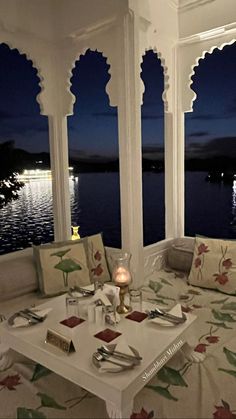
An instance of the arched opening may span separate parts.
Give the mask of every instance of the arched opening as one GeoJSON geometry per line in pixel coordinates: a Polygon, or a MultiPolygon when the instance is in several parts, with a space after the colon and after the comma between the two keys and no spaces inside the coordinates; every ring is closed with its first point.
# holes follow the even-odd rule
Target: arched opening
{"type": "Polygon", "coordinates": [[[71,216],[73,225],[80,225],[80,237],[102,232],[105,245],[113,247],[121,247],[121,239],[120,204],[119,179],[118,140],[117,109],[109,106],[109,99],[105,91],[105,87],[110,77],[108,73],[109,66],[101,53],[88,50],[76,63],[71,81],[72,85],[71,89],[76,98],[76,102],[74,106],[74,115],[68,118],[69,155],[70,163],[74,168],[75,179],[71,187],[71,216]]]}
{"type": "Polygon", "coordinates": [[[185,182],[185,208],[186,226],[185,231],[186,235],[200,234],[212,237],[229,238],[236,238],[234,177],[236,177],[236,101],[235,92],[236,54],[236,43],[225,46],[222,50],[216,49],[211,54],[207,53],[204,59],[199,60],[199,66],[195,68],[192,88],[197,94],[192,113],[186,115],[185,182]]]}
{"type": "Polygon", "coordinates": [[[160,60],[154,51],[150,50],[143,56],[142,71],[141,76],[145,86],[145,90],[143,98],[142,113],[142,157],[143,179],[143,214],[144,236],[144,245],[152,244],[165,238],[164,177],[164,106],[162,98],[162,94],[164,89],[164,83],[163,68],[160,60]]]}
{"type": "MultiPolygon", "coordinates": [[[[50,169],[48,130],[47,118],[40,115],[39,105],[36,101],[36,97],[40,90],[37,71],[29,60],[16,49],[12,50],[5,44],[0,44],[0,146],[6,143],[10,144],[11,152],[17,168],[20,174],[25,169],[50,169]]],[[[0,250],[1,254],[25,248],[32,244],[39,244],[53,240],[52,198],[51,179],[33,181],[30,176],[25,182],[25,186],[20,190],[18,199],[9,202],[0,209],[0,250]]]]}

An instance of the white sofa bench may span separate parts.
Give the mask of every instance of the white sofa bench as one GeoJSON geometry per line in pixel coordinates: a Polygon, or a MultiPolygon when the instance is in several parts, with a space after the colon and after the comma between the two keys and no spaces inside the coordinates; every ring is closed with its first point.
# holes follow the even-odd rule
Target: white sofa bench
{"type": "MultiPolygon", "coordinates": [[[[198,318],[189,337],[189,345],[176,353],[166,366],[160,370],[136,397],[132,419],[171,418],[213,418],[234,417],[232,411],[236,410],[235,396],[236,380],[236,297],[213,291],[188,285],[187,278],[192,258],[193,240],[179,239],[169,251],[165,249],[152,259],[152,269],[149,269],[143,289],[144,298],[150,298],[167,310],[177,301],[181,302],[185,312],[193,312],[198,318]],[[155,257],[163,260],[156,263],[155,257]],[[158,270],[154,269],[158,265],[163,267],[158,270]]],[[[107,418],[104,402],[86,391],[27,359],[19,357],[12,352],[13,365],[0,373],[0,403],[1,407],[0,418],[27,418],[31,417],[54,418],[107,418]]],[[[6,317],[19,308],[35,304],[42,300],[36,289],[35,275],[31,277],[31,287],[23,296],[23,285],[18,296],[14,293],[14,298],[0,302],[0,310],[6,317]]],[[[26,271],[32,276],[32,255],[27,251],[22,260],[27,264],[26,253],[29,263],[26,271]]],[[[13,266],[20,270],[20,254],[13,266]]],[[[158,340],[158,325],[153,338],[158,340]]],[[[10,258],[5,257],[3,263],[10,258]]],[[[10,265],[6,268],[10,270],[10,265]]]]}

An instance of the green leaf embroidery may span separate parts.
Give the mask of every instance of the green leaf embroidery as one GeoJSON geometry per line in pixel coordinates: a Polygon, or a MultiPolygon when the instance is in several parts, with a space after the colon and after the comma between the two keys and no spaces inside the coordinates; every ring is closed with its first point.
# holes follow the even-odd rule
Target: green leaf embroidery
{"type": "Polygon", "coordinates": [[[157,292],[163,287],[162,284],[159,283],[155,281],[149,281],[149,286],[155,293],[159,293],[157,292]]]}
{"type": "Polygon", "coordinates": [[[162,396],[170,400],[178,401],[178,399],[171,394],[167,388],[164,388],[160,386],[156,386],[148,385],[146,387],[151,389],[153,390],[162,396]]]}
{"type": "Polygon", "coordinates": [[[212,313],[214,317],[218,320],[225,322],[225,321],[230,322],[236,322],[236,320],[232,317],[233,316],[227,313],[224,313],[217,311],[214,309],[212,309],[212,313]]]}
{"type": "Polygon", "coordinates": [[[185,387],[189,386],[187,384],[182,377],[179,371],[169,367],[163,367],[157,374],[158,379],[162,380],[161,381],[171,385],[185,387]]]}
{"type": "Polygon", "coordinates": [[[37,397],[38,395],[41,399],[41,405],[45,407],[54,408],[61,410],[66,410],[66,407],[63,406],[58,404],[55,400],[46,394],[44,393],[37,393],[37,397]]]}
{"type": "Polygon", "coordinates": [[[231,375],[235,377],[236,379],[236,371],[232,370],[222,369],[224,368],[218,368],[219,371],[222,371],[231,375]]]}
{"type": "Polygon", "coordinates": [[[221,304],[226,303],[224,302],[228,300],[228,296],[227,298],[220,300],[216,300],[211,302],[211,304],[221,304]]]}
{"type": "Polygon", "coordinates": [[[195,295],[201,295],[201,293],[200,292],[195,290],[190,289],[186,292],[188,292],[188,294],[195,295]]]}
{"type": "Polygon", "coordinates": [[[220,308],[223,310],[235,310],[236,312],[236,302],[230,302],[225,304],[220,308]]]}
{"type": "Polygon", "coordinates": [[[161,283],[171,286],[173,286],[173,284],[172,284],[165,279],[163,278],[159,278],[161,279],[161,283]]]}
{"type": "Polygon", "coordinates": [[[39,364],[36,364],[33,375],[30,381],[33,382],[38,380],[39,379],[52,373],[51,370],[50,370],[39,364]]]}
{"type": "Polygon", "coordinates": [[[18,407],[17,410],[17,419],[46,419],[46,417],[44,414],[44,413],[38,411],[38,410],[23,408],[25,407],[18,407]]]}
{"type": "Polygon", "coordinates": [[[50,256],[56,256],[61,258],[71,250],[70,248],[68,249],[57,252],[51,254],[50,256]]]}
{"type": "Polygon", "coordinates": [[[71,259],[64,259],[54,266],[55,269],[58,269],[64,272],[69,273],[77,270],[81,270],[81,269],[80,265],[75,262],[71,259]]]}
{"type": "Polygon", "coordinates": [[[228,349],[225,347],[224,346],[223,351],[225,354],[229,363],[234,366],[236,367],[236,352],[233,352],[228,349]]]}
{"type": "Polygon", "coordinates": [[[216,322],[206,321],[206,323],[211,324],[216,326],[221,327],[225,329],[233,329],[233,328],[228,326],[224,323],[220,323],[216,322]]]}

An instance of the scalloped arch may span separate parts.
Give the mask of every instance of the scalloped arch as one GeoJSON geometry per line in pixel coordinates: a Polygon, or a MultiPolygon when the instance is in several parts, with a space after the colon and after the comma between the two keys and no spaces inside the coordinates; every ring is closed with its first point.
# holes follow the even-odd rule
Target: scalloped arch
{"type": "Polygon", "coordinates": [[[107,55],[104,55],[104,52],[99,50],[96,48],[89,46],[85,46],[87,47],[83,47],[82,51],[78,54],[76,54],[76,57],[71,61],[71,65],[68,74],[67,83],[69,90],[70,93],[72,97],[72,115],[73,113],[73,105],[75,104],[76,98],[74,94],[73,94],[71,90],[72,82],[71,84],[71,79],[73,75],[73,70],[74,70],[76,66],[76,62],[79,61],[81,56],[86,54],[85,53],[88,51],[89,48],[92,52],[97,52],[101,54],[103,58],[105,58],[108,65],[108,73],[110,76],[110,77],[106,85],[105,90],[109,97],[109,90],[108,86],[111,80],[111,73],[110,71],[111,67],[111,63],[107,55]]]}
{"type": "Polygon", "coordinates": [[[231,40],[232,41],[227,41],[223,42],[219,45],[215,45],[211,47],[207,50],[206,49],[202,50],[202,51],[201,55],[196,58],[195,62],[191,67],[191,72],[189,75],[189,81],[188,86],[190,89],[192,93],[191,104],[191,109],[193,109],[193,103],[197,98],[197,93],[193,90],[191,86],[193,83],[192,77],[195,75],[195,68],[199,66],[199,63],[201,59],[205,59],[205,57],[207,53],[212,54],[215,49],[217,49],[222,50],[225,46],[234,44],[236,41],[236,37],[231,40]]]}
{"type": "Polygon", "coordinates": [[[27,48],[23,48],[22,46],[18,45],[17,46],[17,42],[12,42],[8,40],[2,40],[1,39],[0,44],[5,44],[8,46],[10,50],[17,50],[20,55],[25,56],[27,61],[31,61],[32,62],[32,66],[36,71],[36,76],[38,77],[39,81],[37,83],[41,90],[40,91],[36,97],[36,101],[38,102],[40,108],[40,112],[41,112],[43,108],[42,103],[40,97],[41,94],[44,89],[43,82],[44,79],[40,71],[41,71],[40,67],[37,64],[37,60],[33,56],[31,52],[27,51],[27,48]]]}
{"type": "MultiPolygon", "coordinates": [[[[142,57],[144,57],[146,53],[147,52],[151,50],[156,53],[159,60],[160,58],[162,69],[163,67],[164,83],[164,89],[162,94],[162,98],[164,105],[164,109],[166,113],[168,110],[167,90],[169,89],[169,79],[168,68],[166,64],[166,61],[162,54],[160,50],[158,50],[156,46],[153,47],[146,47],[144,52],[142,55],[142,57]]],[[[143,82],[143,90],[142,94],[144,94],[145,90],[145,86],[143,82]]],[[[142,60],[143,63],[143,58],[142,60]]]]}

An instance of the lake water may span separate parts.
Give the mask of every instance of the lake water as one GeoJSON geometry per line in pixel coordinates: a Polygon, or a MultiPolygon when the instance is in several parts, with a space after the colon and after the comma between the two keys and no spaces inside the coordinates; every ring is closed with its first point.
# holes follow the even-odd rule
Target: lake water
{"type": "MultiPolygon", "coordinates": [[[[120,222],[119,173],[83,173],[74,179],[70,179],[70,187],[72,224],[80,226],[81,237],[99,232],[103,232],[104,243],[108,246],[120,247],[120,222]]],[[[24,248],[33,244],[45,243],[53,240],[52,201],[51,180],[40,180],[25,184],[20,193],[20,197],[0,210],[0,254],[24,248]]],[[[236,238],[236,180],[233,184],[209,183],[205,181],[206,173],[200,172],[187,172],[185,189],[186,201],[186,229],[185,234],[193,236],[199,234],[213,237],[236,238]]],[[[143,174],[144,218],[144,244],[148,245],[164,238],[164,174],[147,172],[143,174]]]]}

